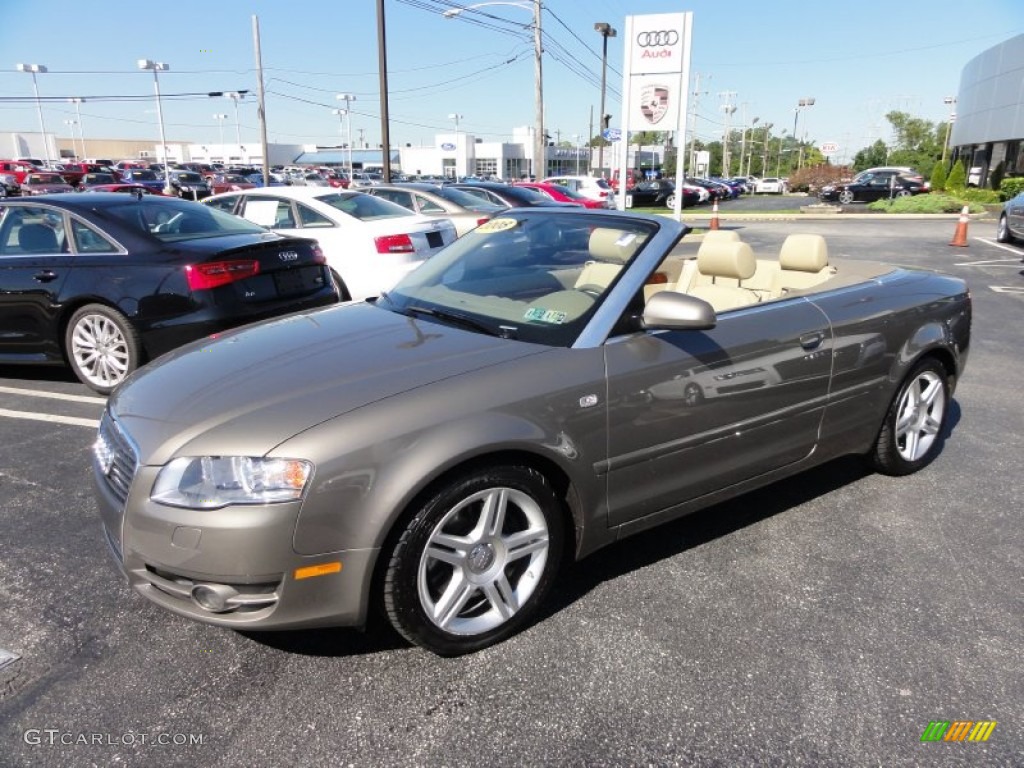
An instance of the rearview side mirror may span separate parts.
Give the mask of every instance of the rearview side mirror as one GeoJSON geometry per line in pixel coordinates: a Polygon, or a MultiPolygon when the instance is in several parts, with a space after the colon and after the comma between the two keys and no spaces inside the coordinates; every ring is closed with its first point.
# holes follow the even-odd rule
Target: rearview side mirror
{"type": "Polygon", "coordinates": [[[707,330],[715,327],[716,323],[715,309],[708,303],[692,296],[668,290],[664,290],[653,295],[646,303],[642,317],[643,327],[650,330],[707,330]]]}

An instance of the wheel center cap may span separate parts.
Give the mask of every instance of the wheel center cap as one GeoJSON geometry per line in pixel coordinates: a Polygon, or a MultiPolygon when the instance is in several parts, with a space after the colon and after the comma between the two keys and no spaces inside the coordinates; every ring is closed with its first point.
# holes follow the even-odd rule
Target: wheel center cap
{"type": "Polygon", "coordinates": [[[494,563],[495,557],[494,549],[490,544],[484,543],[479,543],[472,548],[467,559],[467,563],[470,570],[476,573],[481,573],[487,570],[494,563]]]}

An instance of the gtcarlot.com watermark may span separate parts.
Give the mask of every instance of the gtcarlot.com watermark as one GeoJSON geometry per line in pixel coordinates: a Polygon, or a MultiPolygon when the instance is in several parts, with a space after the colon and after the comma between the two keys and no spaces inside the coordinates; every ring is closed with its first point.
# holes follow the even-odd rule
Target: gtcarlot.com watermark
{"type": "Polygon", "coordinates": [[[81,732],[63,731],[59,729],[38,729],[34,728],[23,731],[23,739],[26,744],[36,746],[140,746],[171,747],[196,746],[204,744],[206,734],[178,733],[140,733],[129,731],[123,733],[103,732],[81,732]]]}

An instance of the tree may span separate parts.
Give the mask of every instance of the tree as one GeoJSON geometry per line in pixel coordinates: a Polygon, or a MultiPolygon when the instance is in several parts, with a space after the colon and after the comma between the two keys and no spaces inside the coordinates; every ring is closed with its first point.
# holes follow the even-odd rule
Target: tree
{"type": "Polygon", "coordinates": [[[869,147],[861,150],[856,154],[853,163],[854,170],[860,171],[867,168],[887,165],[889,151],[885,143],[879,138],[869,147]]]}
{"type": "Polygon", "coordinates": [[[966,187],[966,170],[964,166],[960,161],[954,162],[946,180],[945,188],[950,191],[957,192],[962,192],[966,187]]]}
{"type": "Polygon", "coordinates": [[[945,191],[947,180],[945,168],[943,164],[940,162],[935,164],[930,179],[930,186],[933,191],[945,191]]]}

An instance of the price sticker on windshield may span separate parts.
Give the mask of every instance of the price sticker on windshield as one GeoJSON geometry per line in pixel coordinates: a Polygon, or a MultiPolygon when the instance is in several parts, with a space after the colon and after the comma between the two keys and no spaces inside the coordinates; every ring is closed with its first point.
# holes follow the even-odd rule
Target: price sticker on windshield
{"type": "Polygon", "coordinates": [[[478,227],[475,232],[487,234],[505,231],[513,228],[518,224],[518,220],[510,218],[495,218],[478,227]]]}
{"type": "Polygon", "coordinates": [[[567,316],[565,312],[544,309],[535,307],[527,310],[523,319],[552,324],[563,324],[566,320],[567,316]]]}

